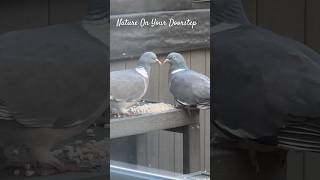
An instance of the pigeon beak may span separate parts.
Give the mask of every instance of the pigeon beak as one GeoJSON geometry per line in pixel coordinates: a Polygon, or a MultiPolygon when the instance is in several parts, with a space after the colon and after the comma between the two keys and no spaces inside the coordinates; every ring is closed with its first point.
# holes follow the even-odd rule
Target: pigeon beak
{"type": "Polygon", "coordinates": [[[161,65],[163,63],[158,59],[156,59],[156,62],[161,65]]]}
{"type": "Polygon", "coordinates": [[[171,61],[168,59],[164,59],[166,60],[162,63],[169,63],[171,61]]]}

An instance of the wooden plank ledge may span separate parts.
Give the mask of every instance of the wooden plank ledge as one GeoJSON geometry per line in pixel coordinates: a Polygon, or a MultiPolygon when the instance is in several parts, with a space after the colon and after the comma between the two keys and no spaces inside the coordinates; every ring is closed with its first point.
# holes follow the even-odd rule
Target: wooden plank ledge
{"type": "Polygon", "coordinates": [[[115,118],[110,120],[110,139],[116,138],[134,135],[142,134],[158,130],[162,130],[167,129],[190,125],[194,124],[199,123],[198,110],[191,111],[190,115],[186,112],[182,110],[178,109],[168,111],[154,114],[147,114],[136,116],[120,118],[115,118]]]}

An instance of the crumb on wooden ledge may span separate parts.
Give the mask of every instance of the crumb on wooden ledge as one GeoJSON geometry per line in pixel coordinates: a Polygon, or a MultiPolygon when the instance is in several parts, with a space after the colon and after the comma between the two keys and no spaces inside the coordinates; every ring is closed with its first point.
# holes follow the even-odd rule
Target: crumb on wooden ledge
{"type": "Polygon", "coordinates": [[[129,108],[129,112],[133,114],[134,115],[146,114],[151,113],[159,113],[167,111],[174,109],[174,106],[170,104],[162,103],[148,103],[140,105],[139,105],[129,108]]]}

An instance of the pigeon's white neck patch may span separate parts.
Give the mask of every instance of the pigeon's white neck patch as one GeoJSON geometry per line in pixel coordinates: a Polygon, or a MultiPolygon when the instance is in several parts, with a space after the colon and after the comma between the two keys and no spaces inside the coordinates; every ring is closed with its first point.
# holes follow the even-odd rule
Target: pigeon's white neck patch
{"type": "Polygon", "coordinates": [[[134,69],[141,75],[146,78],[148,78],[148,74],[145,68],[144,67],[140,67],[140,66],[134,69]]]}
{"type": "Polygon", "coordinates": [[[187,70],[185,69],[177,69],[171,72],[171,74],[173,74],[183,71],[187,70]]]}

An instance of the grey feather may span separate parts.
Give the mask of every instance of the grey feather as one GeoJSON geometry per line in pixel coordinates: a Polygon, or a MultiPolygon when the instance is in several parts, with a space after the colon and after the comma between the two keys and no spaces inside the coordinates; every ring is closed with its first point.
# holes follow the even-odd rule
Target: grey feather
{"type": "Polygon", "coordinates": [[[113,114],[127,114],[128,108],[132,106],[144,96],[147,90],[149,81],[149,76],[151,68],[151,64],[161,62],[157,58],[156,54],[152,52],[146,52],[142,54],[137,63],[137,68],[131,69],[116,71],[111,72],[110,77],[110,109],[113,114]]]}
{"type": "Polygon", "coordinates": [[[209,78],[199,73],[189,70],[184,70],[186,71],[182,71],[170,76],[170,91],[174,96],[176,99],[184,103],[191,105],[210,105],[210,82],[209,78]]]}
{"type": "Polygon", "coordinates": [[[105,112],[107,108],[106,99],[107,94],[106,90],[108,80],[106,74],[107,61],[106,46],[92,37],[82,28],[80,24],[63,24],[28,30],[10,32],[0,35],[0,133],[0,147],[23,145],[29,148],[32,156],[37,162],[49,164],[55,167],[58,160],[55,161],[55,157],[50,154],[50,149],[60,142],[76,135],[82,132],[105,112]]]}
{"type": "Polygon", "coordinates": [[[231,129],[243,129],[256,137],[256,139],[263,139],[266,137],[274,137],[274,144],[291,149],[311,151],[320,151],[320,92],[320,55],[312,49],[301,43],[275,34],[267,30],[258,27],[249,23],[243,10],[241,0],[217,0],[213,7],[213,11],[216,15],[213,21],[214,28],[224,23],[231,24],[238,24],[232,28],[226,29],[213,34],[215,42],[215,53],[213,53],[213,68],[215,87],[214,95],[215,119],[231,129]]]}
{"type": "Polygon", "coordinates": [[[170,91],[178,102],[185,105],[210,105],[210,79],[206,76],[197,72],[193,71],[188,68],[184,59],[182,55],[178,53],[172,53],[168,54],[166,61],[170,63],[171,66],[169,72],[169,81],[170,91]]]}
{"type": "Polygon", "coordinates": [[[111,84],[110,85],[110,93],[113,98],[120,101],[122,100],[131,101],[135,101],[143,97],[145,93],[145,89],[147,88],[148,84],[148,79],[139,74],[138,72],[133,69],[128,69],[130,70],[116,71],[111,72],[110,77],[111,84]]]}

